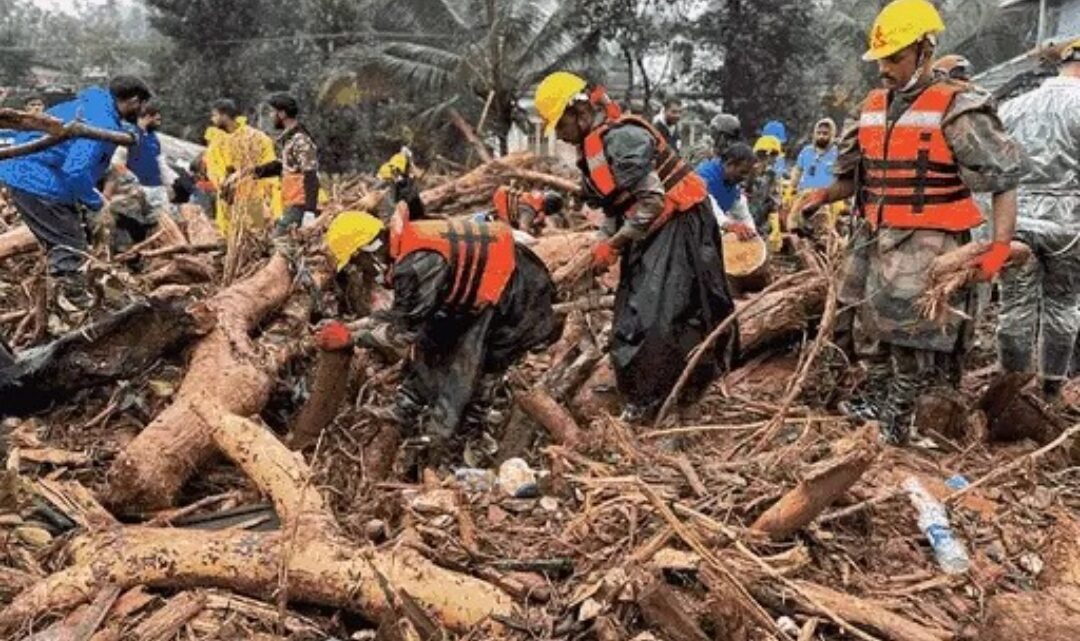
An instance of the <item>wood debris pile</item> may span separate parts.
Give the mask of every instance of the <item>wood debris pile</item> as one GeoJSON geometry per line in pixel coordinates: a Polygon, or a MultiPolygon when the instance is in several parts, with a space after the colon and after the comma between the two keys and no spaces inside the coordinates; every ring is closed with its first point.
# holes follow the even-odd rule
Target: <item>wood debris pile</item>
{"type": "MultiPolygon", "coordinates": [[[[312,325],[325,316],[331,276],[314,239],[285,256],[258,246],[227,287],[220,283],[226,251],[197,216],[167,227],[125,257],[99,257],[95,283],[123,282],[140,300],[92,331],[75,332],[31,364],[25,346],[40,343],[49,327],[43,305],[42,258],[33,245],[5,254],[22,233],[11,209],[2,210],[0,234],[0,330],[17,347],[18,377],[0,383],[0,400],[46,396],[51,401],[3,420],[0,455],[0,639],[240,639],[534,639],[672,641],[788,639],[1075,639],[1080,627],[1073,606],[1080,590],[1080,481],[1074,471],[1073,427],[1037,443],[989,444],[987,418],[975,411],[908,449],[883,448],[872,426],[859,429],[834,409],[859,376],[827,339],[836,308],[830,281],[835,258],[813,256],[738,304],[743,356],[702,401],[651,427],[622,424],[604,351],[614,281],[565,278],[559,310],[568,317],[562,339],[545,352],[532,355],[506,377],[494,449],[476,456],[492,472],[407,474],[408,448],[395,427],[378,422],[365,410],[391,400],[401,371],[390,355],[336,349],[313,338],[312,325]],[[969,548],[972,569],[958,577],[940,572],[901,485],[914,476],[948,505],[953,527],[969,548]],[[537,474],[531,490],[510,496],[496,480],[500,463],[521,456],[537,474]]],[[[529,186],[576,187],[548,161],[522,155],[484,165],[451,181],[424,185],[423,197],[433,211],[458,215],[482,208],[496,182],[511,177],[529,186]]],[[[588,253],[591,231],[550,230],[534,248],[557,275],[588,253]]],[[[378,207],[378,190],[358,178],[335,191],[334,210],[378,207]]],[[[975,371],[964,383],[973,393],[986,384],[986,371],[975,371]]]]}

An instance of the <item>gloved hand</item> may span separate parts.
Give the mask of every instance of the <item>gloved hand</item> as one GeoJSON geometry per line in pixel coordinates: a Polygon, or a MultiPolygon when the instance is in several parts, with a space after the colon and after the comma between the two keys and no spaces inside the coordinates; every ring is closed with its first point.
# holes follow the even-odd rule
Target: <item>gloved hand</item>
{"type": "Polygon", "coordinates": [[[609,241],[603,240],[594,245],[591,251],[593,268],[599,270],[606,270],[612,266],[618,258],[618,251],[611,245],[609,241]]]}
{"type": "Polygon", "coordinates": [[[725,226],[724,231],[727,232],[734,233],[739,240],[744,241],[749,240],[757,236],[757,231],[753,226],[738,222],[731,222],[725,226]]]}
{"type": "Polygon", "coordinates": [[[1002,269],[1010,257],[1011,249],[1009,243],[1002,241],[994,241],[988,250],[973,261],[972,266],[979,268],[979,280],[986,282],[993,280],[1002,269]]]}
{"type": "Polygon", "coordinates": [[[825,189],[817,189],[807,192],[797,199],[793,205],[792,210],[797,213],[807,216],[814,214],[820,208],[827,204],[826,200],[827,196],[825,189]]]}
{"type": "Polygon", "coordinates": [[[316,345],[320,350],[327,351],[338,351],[346,349],[352,345],[352,337],[348,328],[344,323],[334,320],[327,320],[319,324],[315,331],[315,341],[316,345]]]}

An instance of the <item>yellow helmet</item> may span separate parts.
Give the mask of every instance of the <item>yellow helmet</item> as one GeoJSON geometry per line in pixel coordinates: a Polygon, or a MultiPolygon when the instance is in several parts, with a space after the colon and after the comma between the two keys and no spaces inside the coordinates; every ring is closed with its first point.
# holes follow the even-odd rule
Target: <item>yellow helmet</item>
{"type": "Polygon", "coordinates": [[[946,29],[938,10],[927,0],[895,0],[882,9],[872,27],[869,38],[869,49],[863,56],[864,61],[874,61],[890,56],[915,43],[927,35],[936,34],[946,29]]]}
{"type": "Polygon", "coordinates": [[[366,212],[352,211],[346,211],[337,215],[331,223],[326,233],[325,239],[328,248],[336,262],[336,269],[339,271],[345,267],[357,252],[371,244],[378,236],[384,227],[383,223],[376,217],[366,212]]]}
{"type": "Polygon", "coordinates": [[[782,154],[782,144],[778,138],[774,136],[768,135],[759,137],[755,143],[753,150],[756,153],[761,152],[782,154]]]}
{"type": "Polygon", "coordinates": [[[404,153],[400,152],[395,154],[386,162],[380,167],[377,173],[377,177],[384,181],[389,181],[393,180],[395,173],[404,174],[408,173],[409,159],[404,153]]]}
{"type": "Polygon", "coordinates": [[[567,107],[574,98],[585,90],[587,86],[586,80],[574,74],[562,71],[549,74],[539,85],[535,94],[535,102],[538,113],[545,126],[545,135],[549,135],[563,115],[567,107]]]}

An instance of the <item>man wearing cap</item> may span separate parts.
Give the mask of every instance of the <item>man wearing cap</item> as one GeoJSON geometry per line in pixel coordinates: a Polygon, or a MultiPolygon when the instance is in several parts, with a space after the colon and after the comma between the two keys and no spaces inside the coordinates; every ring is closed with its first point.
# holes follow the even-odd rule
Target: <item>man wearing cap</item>
{"type": "MultiPolygon", "coordinates": [[[[839,154],[835,142],[837,126],[831,118],[823,118],[815,124],[812,144],[805,145],[798,156],[791,176],[789,189],[785,197],[785,208],[793,201],[792,194],[797,195],[815,189],[825,189],[834,182],[833,168],[839,154]]],[[[802,220],[796,211],[787,223],[788,229],[802,227],[802,220]]],[[[828,226],[835,227],[838,209],[830,207],[828,226]]]]}
{"type": "Polygon", "coordinates": [[[1080,325],[1080,158],[1080,42],[1079,38],[1062,48],[1059,76],[1048,79],[1037,89],[1011,100],[1002,107],[1001,114],[1006,127],[1031,156],[1034,168],[1019,184],[1017,238],[1031,247],[1035,259],[1006,269],[1001,280],[1001,310],[998,327],[998,344],[1001,366],[1008,372],[1037,372],[1042,391],[1048,401],[1057,401],[1068,378],[1073,348],[1080,325]]]}
{"type": "MultiPolygon", "coordinates": [[[[709,203],[706,184],[650,123],[637,117],[614,114],[605,108],[606,94],[601,88],[589,88],[585,79],[567,72],[555,72],[544,79],[537,89],[535,103],[548,132],[555,132],[558,138],[578,148],[585,200],[606,213],[603,237],[593,248],[593,267],[600,272],[620,261],[620,281],[617,287],[610,353],[618,387],[624,403],[623,419],[634,422],[646,418],[658,410],[685,368],[689,353],[734,310],[724,273],[719,231],[709,203]]],[[[704,390],[717,372],[734,340],[720,340],[692,377],[688,399],[704,390]]]]}
{"type": "MultiPolygon", "coordinates": [[[[873,359],[864,399],[849,408],[849,414],[879,421],[886,442],[903,443],[909,439],[916,402],[923,393],[954,395],[959,372],[957,358],[967,342],[970,326],[962,314],[954,314],[944,324],[922,317],[917,302],[926,289],[930,265],[935,258],[969,242],[972,230],[984,221],[971,192],[992,192],[994,243],[973,263],[984,280],[994,279],[1008,258],[1016,217],[1016,187],[1030,166],[1024,151],[1004,132],[989,96],[965,84],[935,79],[931,71],[936,38],[946,28],[935,8],[928,0],[894,0],[881,11],[871,30],[865,61],[876,61],[883,88],[873,90],[862,104],[860,116],[842,135],[834,185],[806,193],[795,206],[805,214],[855,194],[860,219],[854,231],[840,294],[841,304],[858,312],[858,323],[843,318],[841,340],[850,340],[852,327],[866,333],[857,346],[862,355],[873,359]]],[[[954,310],[972,311],[971,288],[964,288],[950,303],[954,310]]]]}

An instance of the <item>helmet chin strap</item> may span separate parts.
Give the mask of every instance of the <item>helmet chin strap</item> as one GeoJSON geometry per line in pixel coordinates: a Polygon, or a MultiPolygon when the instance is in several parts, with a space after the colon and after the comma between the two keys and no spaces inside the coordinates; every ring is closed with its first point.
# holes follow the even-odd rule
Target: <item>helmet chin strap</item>
{"type": "Polygon", "coordinates": [[[934,37],[929,35],[921,39],[917,44],[917,67],[913,75],[900,91],[905,92],[916,86],[925,72],[927,64],[931,60],[935,43],[934,37]]]}

